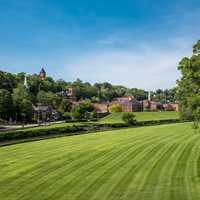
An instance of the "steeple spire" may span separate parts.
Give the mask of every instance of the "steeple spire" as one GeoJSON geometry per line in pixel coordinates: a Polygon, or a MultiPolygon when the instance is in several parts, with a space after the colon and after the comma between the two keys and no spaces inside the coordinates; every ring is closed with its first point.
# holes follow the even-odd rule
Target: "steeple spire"
{"type": "Polygon", "coordinates": [[[40,80],[44,80],[46,77],[46,70],[45,72],[44,68],[42,68],[39,75],[40,79],[40,80]]]}
{"type": "Polygon", "coordinates": [[[149,91],[148,94],[148,101],[151,101],[151,91],[149,91]]]}
{"type": "Polygon", "coordinates": [[[27,90],[28,88],[27,75],[25,73],[24,80],[24,85],[26,88],[27,90]]]}

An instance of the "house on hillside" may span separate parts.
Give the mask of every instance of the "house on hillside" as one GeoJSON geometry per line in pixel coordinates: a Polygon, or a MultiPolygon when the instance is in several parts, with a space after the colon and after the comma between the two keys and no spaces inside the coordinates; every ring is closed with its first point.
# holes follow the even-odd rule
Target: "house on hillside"
{"type": "Polygon", "coordinates": [[[72,101],[76,101],[76,93],[74,88],[68,88],[68,89],[58,92],[57,95],[62,96],[60,97],[66,98],[72,101]]]}
{"type": "Polygon", "coordinates": [[[161,111],[164,109],[163,106],[163,104],[159,102],[151,101],[150,104],[150,111],[154,112],[161,111]]]}
{"type": "Polygon", "coordinates": [[[60,117],[59,113],[50,106],[47,106],[39,104],[37,106],[33,106],[34,116],[35,121],[39,122],[38,123],[50,121],[55,121],[59,119],[60,117]]]}
{"type": "Polygon", "coordinates": [[[177,103],[166,103],[168,104],[163,104],[164,110],[167,111],[174,111],[179,112],[179,104],[177,103]]]}
{"type": "Polygon", "coordinates": [[[121,106],[122,110],[122,112],[138,112],[142,111],[142,107],[140,102],[136,100],[133,96],[125,96],[121,97],[118,97],[113,99],[113,100],[110,104],[110,105],[117,104],[121,106]]]}
{"type": "Polygon", "coordinates": [[[142,110],[145,111],[151,111],[153,112],[160,111],[164,110],[163,105],[162,103],[154,101],[148,100],[144,100],[141,102],[142,106],[142,110]]]}
{"type": "Polygon", "coordinates": [[[109,111],[108,112],[109,103],[105,103],[107,102],[103,103],[93,103],[93,107],[95,112],[98,113],[108,113],[109,111]]]}

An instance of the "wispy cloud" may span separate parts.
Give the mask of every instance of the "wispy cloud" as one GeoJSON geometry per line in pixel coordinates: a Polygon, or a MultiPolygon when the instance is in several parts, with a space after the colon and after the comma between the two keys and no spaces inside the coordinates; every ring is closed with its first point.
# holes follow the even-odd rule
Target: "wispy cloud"
{"type": "MultiPolygon", "coordinates": [[[[191,51],[191,45],[193,44],[193,40],[189,40],[185,38],[176,38],[163,42],[162,45],[160,43],[153,46],[147,42],[130,46],[126,48],[104,48],[94,49],[77,57],[71,61],[66,61],[65,73],[70,75],[70,79],[80,78],[85,81],[98,82],[108,81],[116,84],[121,84],[125,85],[129,87],[136,87],[148,89],[165,88],[169,88],[175,86],[176,82],[180,75],[177,69],[178,63],[183,56],[189,56],[191,51]]],[[[111,39],[105,44],[112,44],[116,42],[116,39],[112,40],[111,39]]]]}

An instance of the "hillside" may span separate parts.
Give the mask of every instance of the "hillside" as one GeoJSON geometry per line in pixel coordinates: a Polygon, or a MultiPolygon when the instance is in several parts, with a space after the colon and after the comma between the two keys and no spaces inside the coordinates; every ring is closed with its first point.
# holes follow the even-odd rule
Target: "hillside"
{"type": "Polygon", "coordinates": [[[42,200],[46,199],[51,200],[90,200],[116,200],[120,199],[127,200],[145,200],[181,200],[188,199],[195,200],[199,199],[200,193],[200,177],[199,173],[200,169],[200,165],[199,161],[200,155],[200,135],[194,133],[189,122],[182,124],[177,124],[127,129],[97,133],[93,134],[59,138],[8,146],[0,148],[0,172],[1,176],[0,183],[0,199],[7,200],[13,199],[16,200],[21,199],[42,200]]]}
{"type": "MultiPolygon", "coordinates": [[[[179,117],[179,113],[177,112],[135,112],[134,114],[136,115],[136,119],[139,121],[158,120],[173,119],[178,119],[179,117]]],[[[123,122],[122,119],[122,115],[124,114],[119,112],[117,113],[113,113],[105,117],[100,120],[101,123],[119,123],[123,122]]]]}

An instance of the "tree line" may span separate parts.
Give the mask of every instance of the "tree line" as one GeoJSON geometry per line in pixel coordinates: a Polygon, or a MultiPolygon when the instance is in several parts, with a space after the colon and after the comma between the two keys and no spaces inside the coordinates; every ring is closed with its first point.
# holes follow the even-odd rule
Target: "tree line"
{"type": "MultiPolygon", "coordinates": [[[[58,93],[64,91],[68,88],[74,88],[75,92],[75,97],[77,101],[82,100],[82,101],[86,100],[85,104],[88,108],[88,102],[106,102],[110,101],[114,98],[123,96],[130,95],[134,96],[139,101],[147,99],[148,95],[148,91],[142,89],[134,88],[128,88],[123,86],[117,85],[113,85],[106,82],[102,83],[98,83],[92,84],[88,82],[84,82],[79,79],[73,82],[67,82],[61,79],[55,80],[51,77],[46,77],[43,81],[39,78],[38,74],[27,75],[27,83],[28,87],[24,86],[25,73],[14,74],[6,72],[0,71],[0,118],[4,120],[8,120],[11,118],[17,121],[21,121],[25,119],[27,121],[31,121],[33,112],[33,105],[37,105],[39,103],[43,105],[47,105],[58,111],[61,115],[72,110],[72,106],[70,101],[58,93]]],[[[166,102],[174,102],[176,99],[176,89],[169,89],[164,90],[158,89],[152,93],[152,99],[163,103],[166,102]]],[[[81,110],[81,108],[75,108],[75,113],[77,110],[81,110]]]]}

